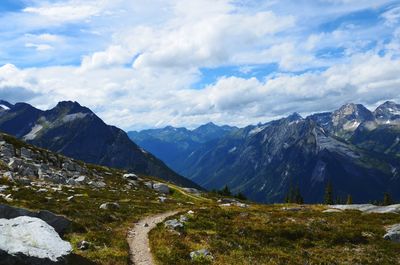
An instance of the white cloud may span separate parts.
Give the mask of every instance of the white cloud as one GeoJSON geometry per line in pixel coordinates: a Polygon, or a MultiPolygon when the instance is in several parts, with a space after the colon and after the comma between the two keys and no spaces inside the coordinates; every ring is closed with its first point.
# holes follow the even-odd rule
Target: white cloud
{"type": "MultiPolygon", "coordinates": [[[[22,61],[31,59],[30,66],[43,59],[49,65],[23,68],[8,64],[0,68],[0,97],[12,100],[26,100],[41,108],[51,107],[61,100],[76,100],[93,109],[108,122],[127,129],[170,125],[181,126],[193,126],[210,121],[240,125],[260,122],[296,111],[303,112],[323,111],[336,108],[342,103],[352,101],[373,105],[380,100],[389,99],[398,100],[399,76],[400,31],[394,24],[366,26],[342,22],[328,30],[321,30],[321,26],[350,12],[378,6],[377,1],[321,0],[317,2],[304,1],[303,13],[298,11],[298,4],[286,0],[270,2],[217,0],[153,0],[113,0],[71,0],[52,2],[34,1],[21,14],[0,18],[0,22],[12,21],[0,29],[1,36],[14,36],[0,40],[0,60],[14,62],[14,54],[22,61]],[[247,75],[256,67],[258,72],[265,64],[278,64],[278,71],[253,78],[241,78],[218,72],[220,68],[234,68],[247,75]],[[199,89],[192,89],[193,85],[202,82],[201,68],[214,68],[217,81],[199,89]],[[62,66],[69,57],[75,58],[74,64],[62,66]],[[9,24],[16,25],[18,32],[14,34],[9,24]],[[337,49],[344,56],[331,56],[337,49]],[[7,52],[24,50],[19,54],[7,52]]],[[[396,19],[396,12],[384,15],[389,22],[396,19]]],[[[378,1],[383,5],[389,1],[378,1]]]]}
{"type": "Polygon", "coordinates": [[[74,1],[70,1],[66,3],[60,3],[43,5],[38,7],[26,7],[23,11],[30,14],[37,15],[50,21],[55,23],[64,22],[71,22],[83,20],[87,19],[99,13],[101,10],[98,5],[92,2],[92,5],[84,4],[74,1]]]}
{"type": "Polygon", "coordinates": [[[25,47],[29,48],[33,48],[37,50],[38,51],[46,51],[54,49],[51,45],[45,44],[38,44],[32,43],[28,43],[24,45],[26,46],[25,47]]]}

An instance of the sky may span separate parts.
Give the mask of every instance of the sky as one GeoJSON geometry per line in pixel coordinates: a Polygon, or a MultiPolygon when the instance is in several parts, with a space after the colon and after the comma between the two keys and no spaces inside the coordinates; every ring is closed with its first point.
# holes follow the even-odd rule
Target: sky
{"type": "Polygon", "coordinates": [[[330,111],[350,102],[361,103],[371,108],[387,100],[400,101],[400,1],[382,0],[141,0],[0,0],[0,98],[14,103],[24,101],[42,109],[54,107],[58,101],[73,100],[90,108],[107,123],[129,130],[164,127],[168,125],[192,128],[208,122],[241,126],[265,122],[297,112],[303,115],[315,112],[330,111]]]}

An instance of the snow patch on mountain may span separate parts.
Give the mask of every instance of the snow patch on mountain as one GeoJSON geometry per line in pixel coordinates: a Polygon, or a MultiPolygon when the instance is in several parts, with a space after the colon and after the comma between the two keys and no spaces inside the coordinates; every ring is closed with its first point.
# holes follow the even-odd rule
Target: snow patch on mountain
{"type": "Polygon", "coordinates": [[[24,136],[23,137],[24,140],[32,140],[36,138],[38,132],[43,129],[43,126],[39,124],[37,124],[33,127],[32,127],[31,131],[27,134],[24,136]]]}

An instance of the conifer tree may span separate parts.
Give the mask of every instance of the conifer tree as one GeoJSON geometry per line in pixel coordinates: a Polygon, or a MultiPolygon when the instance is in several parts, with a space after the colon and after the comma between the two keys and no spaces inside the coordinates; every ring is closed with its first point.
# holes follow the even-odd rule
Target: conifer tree
{"type": "Polygon", "coordinates": [[[328,182],[325,189],[324,203],[328,205],[332,205],[333,203],[333,187],[331,182],[329,180],[328,182]]]}
{"type": "Polygon", "coordinates": [[[348,193],[346,204],[350,205],[353,204],[353,200],[351,195],[349,194],[348,193]]]}
{"type": "Polygon", "coordinates": [[[393,201],[391,195],[387,192],[384,193],[383,205],[389,205],[393,204],[393,201]]]}

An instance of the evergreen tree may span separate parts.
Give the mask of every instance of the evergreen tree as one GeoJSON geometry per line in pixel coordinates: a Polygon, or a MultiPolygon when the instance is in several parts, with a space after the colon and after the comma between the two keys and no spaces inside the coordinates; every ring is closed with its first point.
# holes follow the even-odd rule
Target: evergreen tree
{"type": "Polygon", "coordinates": [[[393,204],[393,201],[391,195],[389,193],[385,192],[384,194],[383,205],[389,205],[393,204]]]}
{"type": "Polygon", "coordinates": [[[234,196],[236,197],[236,198],[240,200],[247,200],[247,197],[241,192],[240,192],[234,196]]]}
{"type": "Polygon", "coordinates": [[[332,205],[333,203],[333,187],[331,182],[329,180],[328,182],[325,189],[324,203],[328,205],[332,205]]]}
{"type": "Polygon", "coordinates": [[[225,187],[220,191],[220,195],[225,196],[230,196],[232,195],[230,190],[228,186],[226,184],[225,187]]]}
{"type": "Polygon", "coordinates": [[[303,204],[304,202],[304,200],[300,192],[300,190],[299,186],[297,186],[294,192],[294,197],[293,199],[295,203],[299,204],[303,204]]]}
{"type": "Polygon", "coordinates": [[[353,204],[353,200],[351,195],[349,194],[348,193],[346,204],[350,205],[353,204]]]}

